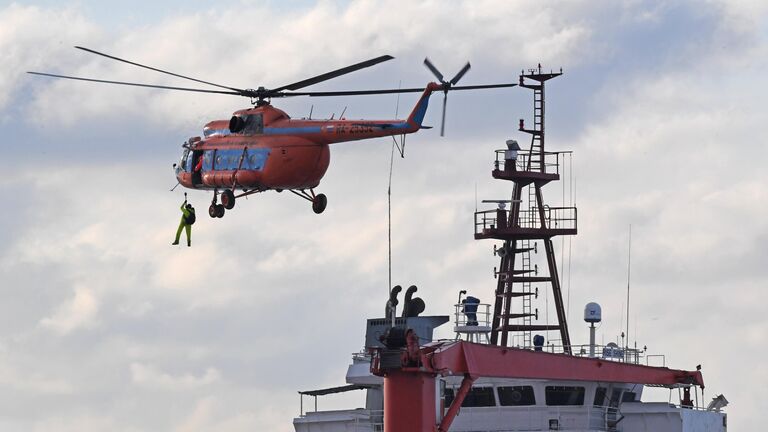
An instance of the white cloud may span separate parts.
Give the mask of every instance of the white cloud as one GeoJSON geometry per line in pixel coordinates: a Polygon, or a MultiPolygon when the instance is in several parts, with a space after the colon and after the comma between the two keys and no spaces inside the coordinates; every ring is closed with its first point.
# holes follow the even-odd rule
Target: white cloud
{"type": "Polygon", "coordinates": [[[131,379],[133,383],[137,385],[166,390],[183,391],[192,389],[212,384],[218,382],[221,378],[221,374],[216,368],[209,368],[200,376],[195,376],[191,374],[176,376],[164,372],[153,365],[135,362],[130,365],[131,379]]]}
{"type": "Polygon", "coordinates": [[[54,331],[61,334],[67,334],[77,329],[87,327],[93,325],[99,308],[99,302],[92,290],[85,287],[76,287],[73,298],[60,305],[52,315],[40,320],[40,326],[54,331]]]}
{"type": "MultiPolygon", "coordinates": [[[[320,188],[331,199],[324,215],[313,215],[307,203],[289,194],[264,193],[242,201],[220,221],[201,216],[193,229],[193,247],[170,248],[179,218],[180,191],[167,193],[173,181],[168,169],[175,154],[158,137],[183,137],[247,102],[225,98],[41,80],[18,73],[31,68],[112,79],[180,84],[175,80],[72,50],[76,43],[214,82],[247,86],[288,82],[385,52],[399,59],[329,84],[329,88],[418,84],[431,77],[419,63],[428,54],[448,76],[469,58],[474,68],[465,83],[515,78],[519,70],[540,62],[564,67],[566,74],[547,88],[549,149],[576,149],[580,235],[575,240],[569,297],[575,315],[585,301],[600,300],[607,320],[601,332],[609,340],[616,336],[626,280],[626,228],[633,223],[633,308],[656,319],[639,320],[640,339],[678,368],[704,363],[709,390],[725,393],[732,401],[731,428],[755,430],[760,407],[753,393],[755,378],[731,376],[729,350],[712,350],[707,340],[731,340],[751,355],[740,358],[747,368],[761,370],[767,322],[759,308],[765,297],[766,182],[765,77],[764,9],[757,3],[673,4],[569,2],[548,6],[537,1],[395,2],[358,1],[342,7],[328,1],[288,14],[278,8],[249,5],[160,18],[155,24],[111,31],[83,19],[79,12],[13,6],[0,11],[0,56],[8,59],[0,88],[0,116],[26,126],[18,111],[23,109],[44,131],[33,128],[13,139],[18,127],[3,130],[12,151],[0,182],[11,209],[0,214],[0,276],[4,277],[2,315],[8,318],[0,333],[0,382],[29,396],[8,398],[14,420],[0,428],[12,430],[288,430],[299,405],[294,390],[341,384],[349,352],[360,349],[363,319],[383,310],[387,273],[386,186],[390,141],[334,146],[331,167],[320,188]],[[33,16],[65,16],[41,31],[26,31],[33,16]],[[40,93],[28,104],[17,94],[28,85],[40,93]],[[115,125],[108,135],[99,132],[105,123],[115,125]],[[61,294],[75,286],[69,299],[61,294]]],[[[393,283],[417,284],[431,314],[449,313],[459,288],[490,300],[494,287],[492,243],[472,241],[473,186],[476,181],[480,199],[509,197],[509,185],[490,180],[493,150],[514,134],[516,118],[530,115],[530,93],[517,89],[510,94],[452,95],[447,139],[438,140],[434,129],[411,137],[406,159],[396,161],[393,183],[393,283]]],[[[279,101],[290,112],[339,113],[347,101],[279,101]]],[[[348,113],[392,115],[394,100],[358,98],[348,113]]],[[[204,213],[211,195],[191,192],[190,199],[204,213]]],[[[559,185],[545,189],[547,200],[560,201],[559,185]]],[[[583,340],[586,332],[573,322],[573,339],[583,340]]],[[[427,114],[439,118],[439,99],[427,114]]],[[[540,314],[547,314],[541,294],[540,314]]]]}
{"type": "Polygon", "coordinates": [[[55,73],[61,68],[73,67],[76,63],[73,58],[67,59],[54,55],[65,46],[70,46],[74,40],[90,40],[95,42],[100,39],[100,33],[96,24],[89,22],[73,8],[61,8],[53,9],[34,6],[24,6],[14,3],[0,10],[0,63],[4,64],[0,72],[0,110],[5,107],[20,87],[26,87],[26,82],[32,78],[23,72],[44,67],[56,68],[48,71],[55,73]]]}

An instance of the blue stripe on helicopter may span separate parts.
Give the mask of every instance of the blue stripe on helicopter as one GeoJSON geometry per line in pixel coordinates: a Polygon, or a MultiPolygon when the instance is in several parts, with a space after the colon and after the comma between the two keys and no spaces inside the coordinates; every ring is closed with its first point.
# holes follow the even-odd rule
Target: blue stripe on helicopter
{"type": "Polygon", "coordinates": [[[321,127],[317,126],[313,126],[311,127],[298,127],[276,128],[264,128],[263,133],[267,135],[283,135],[298,134],[321,133],[321,127]]]}
{"type": "Polygon", "coordinates": [[[419,104],[415,111],[413,120],[417,125],[421,126],[426,113],[429,101],[429,97],[427,96],[422,99],[419,104]]]}
{"type": "MultiPolygon", "coordinates": [[[[264,148],[255,148],[246,150],[245,156],[242,149],[226,149],[208,150],[204,151],[202,170],[207,171],[214,169],[220,171],[237,170],[238,166],[242,170],[254,170],[259,171],[263,169],[272,149],[264,148]],[[240,159],[244,156],[241,164],[240,159]]],[[[187,166],[187,170],[191,170],[191,166],[187,166]]],[[[187,164],[191,164],[191,158],[189,158],[190,162],[187,164]]]]}

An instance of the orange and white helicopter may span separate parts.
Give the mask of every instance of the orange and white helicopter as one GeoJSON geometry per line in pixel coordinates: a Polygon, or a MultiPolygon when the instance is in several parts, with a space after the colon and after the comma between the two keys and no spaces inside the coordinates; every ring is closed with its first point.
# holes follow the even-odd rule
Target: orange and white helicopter
{"type": "Polygon", "coordinates": [[[216,84],[148,66],[78,46],[80,50],[139,67],[218,88],[214,89],[189,88],[95,79],[36,72],[30,74],[92,82],[194,92],[243,96],[251,99],[252,108],[235,111],[230,119],[212,121],[205,125],[202,137],[193,137],[184,143],[180,163],[173,165],[178,183],[187,188],[213,191],[213,198],[209,210],[210,217],[223,217],[226,209],[233,209],[237,198],[269,190],[280,192],[287,190],[311,202],[314,213],[323,213],[327,203],[326,195],[313,192],[328,169],[330,159],[329,144],[387,136],[406,135],[427,127],[422,125],[430,95],[438,91],[444,93],[441,131],[443,135],[447,95],[449,91],[513,87],[516,83],[464,86],[455,85],[471,67],[468,62],[451,80],[446,81],[443,76],[427,58],[424,63],[435,75],[439,82],[430,82],[423,88],[412,88],[320,92],[298,92],[297,90],[393,59],[388,54],[290,84],[272,88],[244,89],[216,84]],[[419,92],[423,93],[406,120],[292,119],[283,111],[271,105],[270,99],[295,96],[340,96],[405,93],[419,92]]]}

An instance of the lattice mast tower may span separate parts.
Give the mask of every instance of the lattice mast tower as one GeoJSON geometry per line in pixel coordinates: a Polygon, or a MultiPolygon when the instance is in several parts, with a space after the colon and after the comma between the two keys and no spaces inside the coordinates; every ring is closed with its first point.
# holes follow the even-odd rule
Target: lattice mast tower
{"type": "Polygon", "coordinates": [[[543,73],[540,64],[537,69],[524,70],[519,77],[519,87],[533,90],[534,98],[533,128],[527,128],[522,118],[519,122],[519,131],[532,135],[530,149],[521,150],[515,141],[507,141],[508,149],[496,151],[496,159],[492,175],[495,179],[511,181],[513,185],[512,200],[499,200],[483,201],[498,203],[498,208],[494,210],[478,211],[475,215],[475,239],[502,239],[503,245],[493,249],[500,258],[500,263],[495,275],[497,279],[491,336],[491,343],[500,346],[510,346],[515,335],[522,338],[522,346],[532,347],[532,333],[539,331],[559,331],[564,352],[571,354],[571,344],[552,238],[561,235],[575,235],[577,231],[576,207],[553,207],[545,205],[542,192],[542,187],[551,182],[560,180],[561,166],[568,152],[545,152],[545,82],[561,75],[563,71],[543,73]],[[533,309],[533,301],[538,298],[539,290],[538,285],[550,285],[557,317],[557,324],[538,324],[538,309],[533,309]],[[543,244],[546,259],[547,275],[540,275],[536,265],[532,265],[531,252],[538,253],[538,243],[543,244]],[[506,209],[507,202],[511,208],[506,209]]]}

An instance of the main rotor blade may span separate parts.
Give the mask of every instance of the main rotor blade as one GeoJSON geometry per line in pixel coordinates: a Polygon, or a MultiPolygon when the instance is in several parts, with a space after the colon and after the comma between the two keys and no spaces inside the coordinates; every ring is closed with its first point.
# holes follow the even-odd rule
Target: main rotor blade
{"type": "Polygon", "coordinates": [[[442,109],[442,114],[441,129],[440,136],[442,137],[444,136],[445,124],[446,111],[447,99],[447,93],[444,93],[444,97],[442,109]]]}
{"type": "Polygon", "coordinates": [[[444,82],[444,78],[443,76],[438,70],[431,62],[428,58],[424,58],[424,63],[427,67],[438,79],[442,84],[444,82]]]}
{"type": "MultiPolygon", "coordinates": [[[[338,91],[318,92],[285,92],[273,95],[271,97],[309,96],[314,97],[339,96],[373,95],[382,94],[407,93],[420,93],[424,91],[424,87],[418,88],[385,89],[373,90],[338,91]]],[[[497,88],[504,88],[517,86],[517,84],[510,83],[508,84],[496,84],[484,85],[462,86],[453,86],[447,89],[447,91],[460,90],[471,90],[497,88]]],[[[446,91],[443,89],[439,89],[435,91],[446,91]]]]}
{"type": "Polygon", "coordinates": [[[245,94],[239,92],[229,91],[213,90],[178,87],[156,85],[136,83],[117,81],[103,80],[70,76],[28,71],[27,73],[35,75],[52,77],[75,80],[92,82],[113,84],[131,86],[163,89],[196,92],[206,93],[223,94],[238,95],[240,96],[247,95],[247,91],[245,94]]]}
{"type": "Polygon", "coordinates": [[[455,85],[471,67],[470,63],[468,61],[467,64],[455,75],[453,79],[450,80],[450,83],[455,85]]]}
{"type": "Polygon", "coordinates": [[[103,53],[87,48],[79,46],[75,46],[75,48],[94,54],[118,61],[133,65],[139,67],[162,73],[181,78],[217,87],[231,90],[239,92],[245,92],[241,89],[222,85],[185,76],[138,63],[103,53]]]}
{"type": "Polygon", "coordinates": [[[406,93],[418,93],[422,92],[426,89],[422,87],[420,88],[410,88],[392,89],[370,90],[342,91],[316,92],[286,92],[274,96],[309,96],[313,97],[336,96],[374,95],[379,94],[406,93]]]}
{"type": "Polygon", "coordinates": [[[375,65],[379,63],[393,59],[394,57],[386,55],[375,58],[342,68],[329,72],[310,78],[270,90],[270,94],[276,93],[285,90],[296,90],[346,74],[375,65]]]}
{"type": "Polygon", "coordinates": [[[507,84],[496,84],[482,85],[460,86],[453,86],[448,89],[449,91],[458,90],[471,90],[482,89],[501,88],[505,88],[517,86],[519,84],[513,83],[509,83],[507,84]]]}

